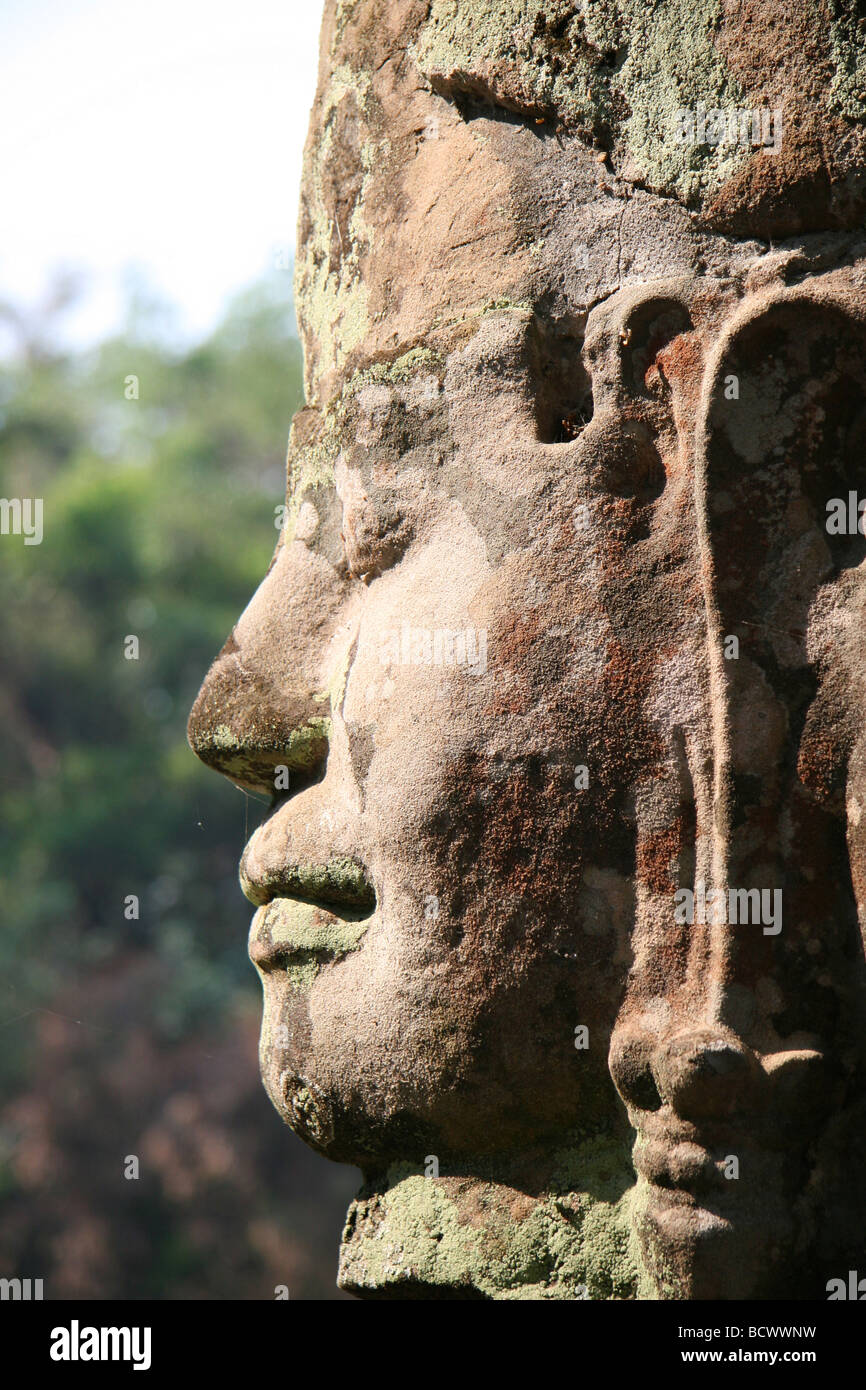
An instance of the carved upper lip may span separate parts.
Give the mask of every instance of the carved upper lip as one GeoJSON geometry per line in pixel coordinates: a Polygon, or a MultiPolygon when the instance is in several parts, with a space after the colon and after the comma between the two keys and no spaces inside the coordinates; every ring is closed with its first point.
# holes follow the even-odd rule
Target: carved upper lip
{"type": "Polygon", "coordinates": [[[242,890],[250,902],[260,907],[278,898],[289,898],[327,908],[334,908],[362,914],[370,913],[376,905],[376,895],[366,869],[356,859],[345,856],[332,856],[321,862],[286,863],[265,877],[249,873],[248,853],[246,851],[240,863],[239,874],[242,890]]]}
{"type": "Polygon", "coordinates": [[[637,1142],[634,1151],[634,1161],[637,1172],[655,1187],[695,1194],[724,1190],[726,1182],[724,1175],[725,1161],[731,1152],[731,1143],[723,1147],[725,1151],[718,1156],[702,1143],[690,1140],[671,1143],[660,1141],[637,1142]]]}

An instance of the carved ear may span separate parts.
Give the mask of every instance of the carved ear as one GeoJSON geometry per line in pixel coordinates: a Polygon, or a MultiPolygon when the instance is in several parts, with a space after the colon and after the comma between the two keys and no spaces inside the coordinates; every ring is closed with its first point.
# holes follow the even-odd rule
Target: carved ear
{"type": "Polygon", "coordinates": [[[674,344],[693,331],[692,319],[685,304],[672,295],[660,293],[637,303],[626,317],[620,333],[623,384],[637,396],[660,402],[666,399],[680,375],[674,344]]]}
{"type": "Polygon", "coordinates": [[[660,282],[602,309],[588,324],[585,355],[591,374],[595,415],[590,431],[594,455],[593,468],[599,488],[615,497],[631,500],[639,507],[649,506],[659,500],[671,472],[677,470],[685,442],[693,437],[696,400],[704,373],[703,349],[688,308],[671,282],[660,282]]]}
{"type": "Polygon", "coordinates": [[[710,574],[720,639],[730,642],[719,665],[724,678],[734,774],[747,779],[750,767],[768,777],[771,744],[778,743],[774,756],[799,759],[799,782],[824,799],[843,776],[848,742],[840,660],[829,655],[820,673],[815,653],[826,641],[807,640],[822,589],[835,581],[843,584],[831,607],[844,606],[854,578],[850,571],[866,557],[866,539],[856,525],[860,514],[851,498],[866,482],[866,328],[842,305],[788,292],[745,315],[724,342],[706,398],[702,479],[707,551],[705,572],[710,574]],[[843,526],[833,524],[838,510],[844,511],[843,526]]]}
{"type": "Polygon", "coordinates": [[[797,1003],[791,1014],[785,1006],[772,1020],[781,1037],[798,1028],[829,1037],[838,1026],[837,983],[850,977],[858,926],[845,828],[844,784],[849,761],[851,716],[862,698],[850,682],[846,650],[864,577],[854,571],[866,554],[866,538],[855,527],[828,531],[828,504],[866,486],[866,328],[843,304],[789,289],[771,300],[746,301],[725,334],[707,376],[697,440],[696,477],[714,688],[715,815],[729,885],[779,888],[784,894],[784,949],[768,964],[770,948],[760,935],[741,928],[734,940],[744,978],[772,973],[783,999],[797,1003]],[[807,966],[814,985],[804,993],[802,979],[807,966]]]}
{"type": "Polygon", "coordinates": [[[743,884],[775,862],[786,883],[786,912],[799,901],[803,920],[827,915],[840,924],[853,916],[841,801],[834,798],[847,768],[852,697],[835,633],[851,625],[845,614],[861,584],[851,570],[866,557],[866,539],[856,525],[859,514],[848,507],[849,495],[866,488],[866,329],[843,305],[789,292],[744,312],[722,343],[704,398],[703,445],[698,461],[698,494],[704,520],[704,566],[717,672],[717,755],[726,767],[731,874],[743,884]],[[794,863],[808,843],[808,854],[821,854],[826,873],[838,884],[839,902],[806,908],[807,884],[797,885],[794,863]],[[845,527],[827,529],[835,501],[845,509],[845,527]],[[821,618],[830,612],[836,627],[821,618]]]}
{"type": "Polygon", "coordinates": [[[619,469],[613,468],[610,484],[613,491],[627,496],[632,494],[646,501],[655,501],[665,485],[666,469],[674,463],[671,456],[680,450],[683,432],[692,433],[693,415],[687,403],[703,373],[703,355],[688,308],[675,296],[660,292],[636,303],[624,319],[619,334],[620,377],[623,390],[631,403],[629,413],[640,418],[653,448],[640,450],[628,440],[628,430],[624,430],[623,449],[619,469]],[[654,470],[646,460],[653,455],[656,461],[654,470]],[[643,461],[644,471],[641,475],[638,463],[643,461]]]}
{"type": "Polygon", "coordinates": [[[809,610],[820,587],[866,556],[866,540],[858,529],[828,529],[828,503],[845,500],[846,518],[850,492],[866,484],[866,329],[840,305],[789,294],[746,318],[725,342],[707,396],[704,426],[704,484],[707,538],[714,575],[715,598],[723,628],[763,652],[767,661],[789,668],[806,665],[805,636],[809,610]]]}

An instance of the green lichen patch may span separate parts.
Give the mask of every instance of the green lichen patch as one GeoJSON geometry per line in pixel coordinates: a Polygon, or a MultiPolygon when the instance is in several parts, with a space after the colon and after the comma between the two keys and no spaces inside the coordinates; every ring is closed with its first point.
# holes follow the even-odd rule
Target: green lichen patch
{"type": "Polygon", "coordinates": [[[364,387],[374,384],[404,384],[421,372],[435,367],[441,360],[438,354],[426,347],[415,347],[391,361],[375,363],[354,373],[344,390],[347,397],[357,395],[364,387]]]}
{"type": "Polygon", "coordinates": [[[280,750],[285,756],[285,764],[291,769],[308,770],[317,765],[321,756],[322,745],[330,742],[331,732],[331,720],[327,717],[314,716],[303,725],[293,730],[280,750]]]}
{"type": "Polygon", "coordinates": [[[331,955],[345,954],[353,949],[367,930],[368,922],[324,912],[319,906],[311,903],[281,900],[267,909],[264,924],[275,944],[286,945],[299,952],[325,952],[331,955]]]}
{"type": "Polygon", "coordinates": [[[351,352],[360,344],[370,327],[369,292],[361,274],[361,258],[372,247],[373,233],[364,216],[364,204],[371,175],[386,153],[386,146],[369,139],[355,153],[362,177],[344,231],[337,205],[339,190],[333,187],[333,168],[349,156],[358,115],[368,111],[372,86],[370,75],[341,64],[332,73],[320,103],[318,139],[312,144],[305,166],[303,204],[307,225],[295,262],[295,297],[305,340],[305,383],[308,400],[316,399],[318,381],[323,374],[340,369],[351,352]]]}
{"type": "Polygon", "coordinates": [[[598,0],[583,6],[546,0],[435,0],[413,53],[418,66],[434,87],[454,92],[478,93],[513,109],[552,117],[605,146],[615,144],[628,155],[646,184],[690,204],[708,196],[746,162],[752,150],[737,143],[686,143],[680,140],[679,111],[745,109],[742,89],[722,58],[715,41],[722,15],[720,0],[598,0]]]}
{"type": "Polygon", "coordinates": [[[220,723],[208,731],[206,740],[197,737],[194,749],[200,758],[240,785],[260,789],[268,767],[274,771],[282,765],[292,771],[308,773],[321,764],[326,756],[331,734],[331,719],[324,716],[314,716],[287,734],[283,720],[246,722],[243,735],[239,737],[227,723],[220,723]]]}
{"type": "MultiPolygon", "coordinates": [[[[356,861],[346,857],[331,857],[324,864],[312,863],[301,863],[281,872],[279,881],[284,896],[313,899],[315,903],[347,906],[353,909],[371,910],[375,903],[375,895],[364,870],[356,861]]],[[[305,938],[303,945],[315,946],[319,944],[305,938]]]]}
{"type": "MultiPolygon", "coordinates": [[[[308,862],[288,865],[273,873],[263,873],[253,885],[246,877],[243,864],[241,868],[241,886],[249,900],[260,905],[274,903],[264,924],[272,933],[286,924],[290,937],[299,923],[303,928],[303,936],[298,942],[299,948],[326,949],[326,942],[310,939],[308,929],[314,918],[306,912],[293,913],[298,905],[328,912],[353,923],[370,913],[375,905],[375,894],[363,867],[348,857],[331,856],[324,864],[308,862]]],[[[329,931],[334,924],[326,917],[323,924],[329,931]]]]}
{"type": "Polygon", "coordinates": [[[866,120],[866,16],[859,12],[861,7],[851,5],[849,0],[830,0],[831,19],[830,30],[831,53],[835,74],[829,92],[831,104],[835,109],[851,119],[866,120]]]}
{"type": "MultiPolygon", "coordinates": [[[[630,113],[625,122],[626,148],[649,184],[690,204],[711,194],[746,162],[752,152],[749,147],[732,144],[707,145],[678,143],[678,111],[696,111],[698,106],[725,111],[746,108],[745,94],[718,51],[714,39],[723,14],[719,0],[665,0],[664,5],[640,3],[636,0],[617,0],[617,4],[588,7],[588,12],[615,10],[626,54],[610,83],[623,94],[630,113]]],[[[593,42],[595,21],[589,17],[587,34],[593,42]]]]}
{"type": "Polygon", "coordinates": [[[638,1285],[637,1254],[630,1223],[633,1171],[626,1165],[620,1141],[598,1136],[577,1138],[555,1155],[553,1175],[540,1196],[529,1198],[523,1187],[484,1177],[485,1162],[460,1164],[461,1171],[483,1176],[428,1177],[407,1163],[392,1165],[379,1191],[354,1203],[344,1238],[340,1282],[348,1288],[375,1289],[400,1284],[461,1291],[497,1300],[584,1299],[634,1299],[638,1285]]]}
{"type": "Polygon", "coordinates": [[[323,410],[319,415],[319,426],[314,436],[299,440],[293,427],[287,461],[287,507],[284,526],[287,539],[292,539],[301,507],[317,491],[327,491],[333,488],[335,466],[340,452],[342,437],[339,420],[332,410],[323,410]]]}
{"type": "MultiPolygon", "coordinates": [[[[324,966],[346,956],[357,948],[370,925],[370,913],[341,908],[334,902],[332,910],[317,903],[278,898],[267,905],[260,930],[268,933],[273,944],[285,952],[285,973],[291,988],[298,990],[308,989],[324,966]]],[[[320,878],[325,891],[340,891],[340,884],[329,882],[327,871],[320,878]]]]}

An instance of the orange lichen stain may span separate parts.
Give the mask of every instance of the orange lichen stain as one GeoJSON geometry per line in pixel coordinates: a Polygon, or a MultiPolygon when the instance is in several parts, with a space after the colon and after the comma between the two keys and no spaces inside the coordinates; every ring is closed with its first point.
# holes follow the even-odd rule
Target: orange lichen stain
{"type": "Polygon", "coordinates": [[[828,797],[832,791],[840,752],[829,737],[819,735],[811,738],[801,746],[798,757],[797,771],[801,782],[820,799],[828,797]]]}
{"type": "Polygon", "coordinates": [[[687,828],[683,817],[670,825],[642,837],[637,846],[637,877],[652,892],[667,893],[675,890],[678,885],[676,875],[677,861],[687,841],[687,828]]]}
{"type": "Polygon", "coordinates": [[[681,428],[688,424],[697,408],[704,374],[704,355],[700,340],[695,333],[684,333],[670,340],[653,355],[645,377],[647,388],[659,380],[667,384],[676,384],[678,401],[677,426],[681,428]]]}

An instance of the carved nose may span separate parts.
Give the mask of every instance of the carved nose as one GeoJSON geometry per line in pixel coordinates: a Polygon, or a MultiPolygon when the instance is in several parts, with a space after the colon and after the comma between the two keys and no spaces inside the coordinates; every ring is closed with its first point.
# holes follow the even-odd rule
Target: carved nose
{"type": "Polygon", "coordinates": [[[683,1120],[697,1120],[719,1118],[749,1109],[753,1105],[764,1077],[757,1057],[737,1039],[723,1030],[704,1027],[679,1032],[662,1041],[634,1037],[612,1050],[610,1062],[611,1075],[626,1104],[635,1109],[656,1110],[666,1103],[683,1120]]]}
{"type": "Polygon", "coordinates": [[[652,1063],[660,1095],[680,1117],[686,1120],[727,1116],[750,1107],[761,1081],[762,1073],[756,1056],[739,1041],[713,1029],[698,1029],[675,1035],[657,1053],[652,1063]]]}

